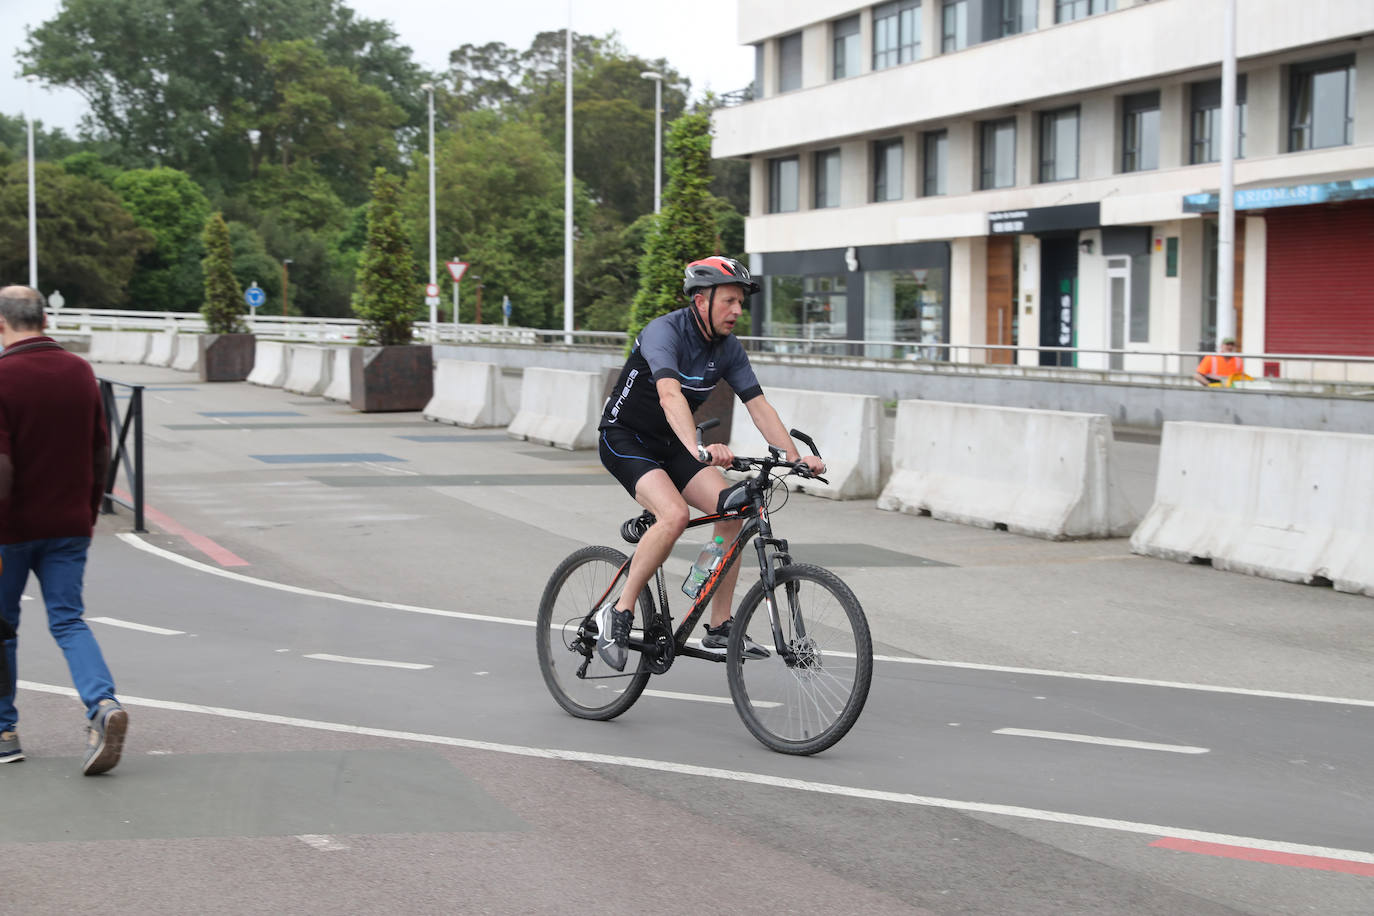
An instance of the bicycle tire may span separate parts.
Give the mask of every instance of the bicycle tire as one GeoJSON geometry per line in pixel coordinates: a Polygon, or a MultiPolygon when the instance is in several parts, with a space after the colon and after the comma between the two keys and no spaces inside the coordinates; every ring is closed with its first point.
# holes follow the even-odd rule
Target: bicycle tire
{"type": "MultiPolygon", "coordinates": [[[[576,717],[595,720],[613,719],[628,710],[641,695],[650,677],[647,656],[632,651],[630,662],[635,667],[621,674],[603,662],[591,644],[587,678],[577,678],[577,671],[586,660],[577,633],[587,615],[610,586],[617,572],[627,559],[620,551],[604,546],[589,546],[576,551],[561,562],[551,575],[541,598],[536,623],[537,652],[541,673],[552,696],[564,710],[576,717]]],[[[653,613],[652,599],[646,586],[639,596],[635,626],[640,627],[653,613]]]]}
{"type": "Polygon", "coordinates": [[[727,678],[734,706],[750,733],[770,750],[793,755],[811,755],[831,747],[848,733],[859,717],[866,702],[872,677],[872,644],[868,624],[857,597],[839,577],[824,568],[807,564],[794,564],[777,569],[775,594],[784,638],[800,662],[790,666],[778,654],[764,598],[763,581],[758,581],[745,596],[736,614],[727,651],[727,678]],[[771,653],[767,659],[745,659],[742,653],[746,635],[771,653]],[[799,612],[804,629],[799,629],[793,611],[799,612]]]}

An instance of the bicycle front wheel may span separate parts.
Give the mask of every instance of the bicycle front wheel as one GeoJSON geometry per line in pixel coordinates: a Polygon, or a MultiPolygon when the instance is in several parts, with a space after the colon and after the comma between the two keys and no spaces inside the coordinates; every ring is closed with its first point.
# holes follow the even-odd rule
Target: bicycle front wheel
{"type": "MultiPolygon", "coordinates": [[[[580,549],[561,562],[548,581],[541,600],[536,623],[537,652],[541,673],[554,699],[570,714],[584,719],[609,720],[623,713],[640,697],[650,676],[645,654],[631,651],[626,672],[618,672],[604,663],[595,649],[596,629],[589,616],[606,594],[627,556],[611,547],[593,546],[580,549]]],[[[653,613],[652,599],[646,587],[640,594],[631,637],[642,636],[642,625],[653,613]]]]}
{"type": "Polygon", "coordinates": [[[776,574],[775,602],[785,652],[778,652],[762,580],[747,593],[735,617],[727,653],[727,675],[733,702],[746,727],[761,743],[777,752],[799,755],[815,754],[834,745],[854,726],[866,702],[872,675],[872,647],[868,625],[858,600],[846,584],[830,571],[806,563],[781,567],[776,574]],[[746,658],[743,653],[745,635],[770,652],[768,659],[746,658]]]}

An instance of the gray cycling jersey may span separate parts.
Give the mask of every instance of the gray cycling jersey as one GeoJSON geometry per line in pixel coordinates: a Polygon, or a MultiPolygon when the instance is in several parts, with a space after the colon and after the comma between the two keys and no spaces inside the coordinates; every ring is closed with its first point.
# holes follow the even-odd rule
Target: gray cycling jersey
{"type": "Polygon", "coordinates": [[[643,328],[611,394],[604,407],[600,428],[625,428],[641,434],[669,439],[675,438],[659,400],[656,383],[661,378],[677,378],[690,408],[694,411],[706,400],[719,380],[724,379],[743,403],[763,394],[742,344],[733,335],[707,342],[688,306],[655,319],[643,328]]]}

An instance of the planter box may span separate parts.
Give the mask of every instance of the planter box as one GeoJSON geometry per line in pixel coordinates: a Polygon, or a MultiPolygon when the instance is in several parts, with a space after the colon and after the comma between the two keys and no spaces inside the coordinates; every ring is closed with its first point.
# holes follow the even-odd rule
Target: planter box
{"type": "Polygon", "coordinates": [[[199,334],[198,341],[199,356],[198,371],[200,380],[204,382],[239,381],[245,380],[254,367],[255,357],[255,334],[199,334]]]}
{"type": "Polygon", "coordinates": [[[433,396],[433,364],[432,347],[427,345],[400,345],[383,347],[367,346],[352,348],[349,357],[350,387],[350,407],[363,412],[421,411],[433,396]]]}

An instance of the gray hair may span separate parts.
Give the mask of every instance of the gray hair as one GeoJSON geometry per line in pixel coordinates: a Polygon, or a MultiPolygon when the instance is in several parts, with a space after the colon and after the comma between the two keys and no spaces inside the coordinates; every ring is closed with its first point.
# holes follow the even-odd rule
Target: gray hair
{"type": "Polygon", "coordinates": [[[12,285],[0,289],[0,315],[8,326],[17,331],[30,331],[41,330],[43,326],[45,300],[40,292],[25,286],[12,285]]]}

